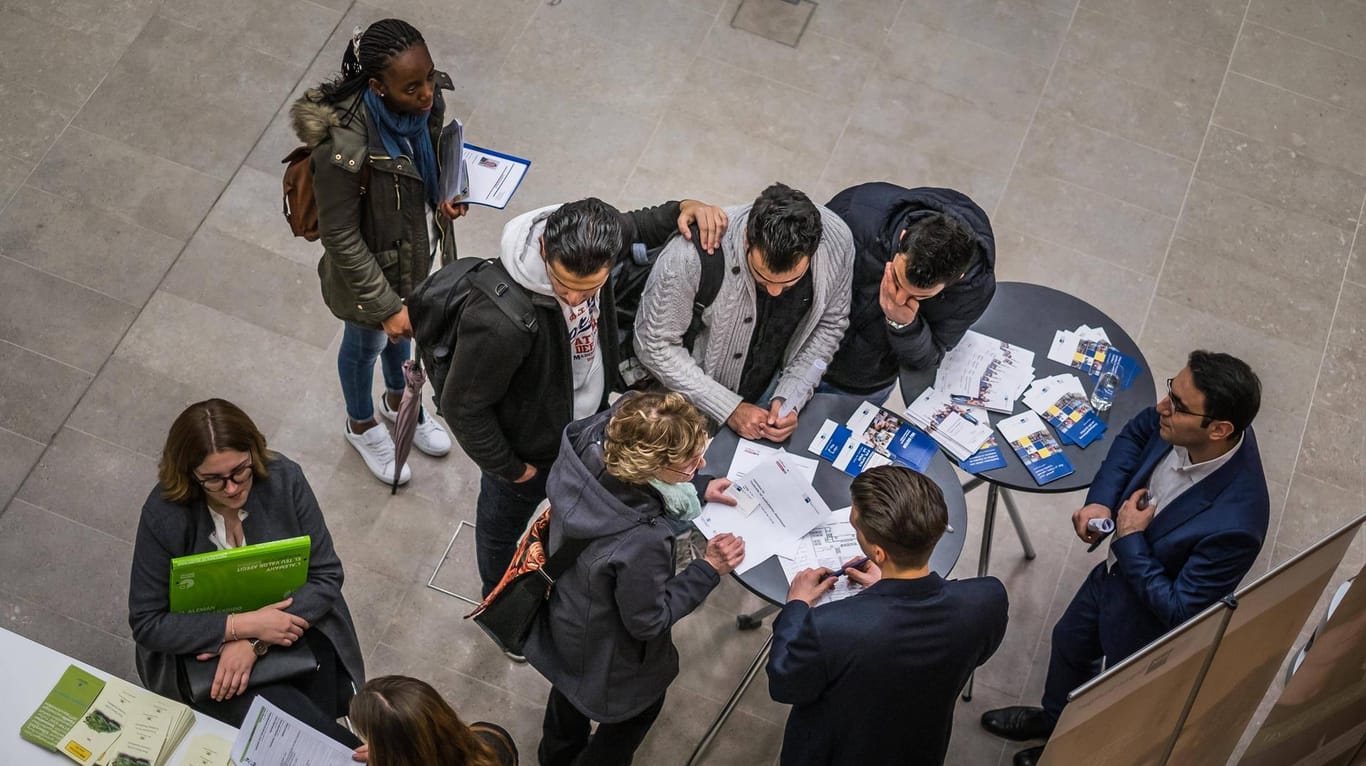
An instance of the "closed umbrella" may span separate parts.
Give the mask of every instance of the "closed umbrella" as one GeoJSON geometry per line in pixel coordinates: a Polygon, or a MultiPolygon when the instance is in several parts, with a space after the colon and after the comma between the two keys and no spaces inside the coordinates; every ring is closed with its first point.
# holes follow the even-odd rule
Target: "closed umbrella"
{"type": "Polygon", "coordinates": [[[426,380],[426,375],[418,361],[410,359],[403,363],[405,386],[400,405],[397,411],[392,431],[392,436],[395,448],[394,472],[391,488],[391,494],[396,494],[402,469],[411,450],[421,410],[422,390],[426,380]]]}

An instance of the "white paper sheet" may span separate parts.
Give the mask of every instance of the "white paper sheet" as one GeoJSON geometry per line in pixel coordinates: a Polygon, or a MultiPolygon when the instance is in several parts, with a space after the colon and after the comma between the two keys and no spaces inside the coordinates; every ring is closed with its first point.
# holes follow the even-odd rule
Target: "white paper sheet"
{"type": "Polygon", "coordinates": [[[258,695],[251,704],[232,749],[233,760],[239,766],[352,766],[352,750],[294,718],[258,695]]]}
{"type": "MultiPolygon", "coordinates": [[[[799,540],[789,554],[779,554],[779,560],[789,583],[803,569],[823,567],[836,571],[846,562],[864,555],[857,541],[856,532],[849,522],[850,507],[832,511],[828,520],[817,526],[799,540]]],[[[816,606],[849,597],[860,592],[863,587],[841,575],[835,586],[816,602],[816,606]]]]}
{"type": "Polygon", "coordinates": [[[751,496],[757,503],[757,507],[751,514],[721,503],[707,503],[695,524],[708,539],[727,531],[745,540],[745,558],[735,570],[742,574],[777,553],[790,551],[796,541],[829,516],[831,510],[812,486],[803,465],[814,461],[776,450],[756,465],[743,471],[743,478],[736,480],[735,489],[751,496]]]}

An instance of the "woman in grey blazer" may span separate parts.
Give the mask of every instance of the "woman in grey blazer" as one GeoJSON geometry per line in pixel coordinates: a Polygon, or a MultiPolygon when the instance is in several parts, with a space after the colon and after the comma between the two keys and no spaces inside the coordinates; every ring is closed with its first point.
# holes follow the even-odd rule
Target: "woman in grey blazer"
{"type": "Polygon", "coordinates": [[[219,398],[192,404],[173,422],[159,463],[159,481],[142,508],[133,557],[129,593],[129,620],[136,646],[136,666],[144,685],[157,693],[189,703],[198,710],[233,725],[240,725],[254,696],[262,696],[303,721],[352,747],[360,741],[335,720],[344,714],[355,689],[364,681],[363,661],[354,625],[342,593],[343,570],[316,500],[300,467],[285,456],[267,450],[265,438],[241,408],[219,398]],[[308,581],[289,598],[251,612],[180,614],[169,610],[170,566],[172,558],[306,535],[311,538],[308,581]],[[254,664],[273,647],[286,647],[304,641],[318,659],[318,671],[283,682],[251,685],[254,664]],[[219,661],[209,701],[192,701],[182,664],[215,660],[219,661]]]}

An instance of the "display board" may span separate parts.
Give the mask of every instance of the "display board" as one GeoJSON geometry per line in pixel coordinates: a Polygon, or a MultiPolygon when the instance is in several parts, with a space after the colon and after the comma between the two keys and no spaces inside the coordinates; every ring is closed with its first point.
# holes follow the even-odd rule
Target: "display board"
{"type": "Polygon", "coordinates": [[[1179,764],[1210,764],[1227,762],[1331,578],[1354,539],[1364,517],[1355,520],[1235,593],[1237,604],[1216,649],[1213,659],[1201,682],[1168,761],[1179,764]]]}
{"type": "Polygon", "coordinates": [[[1221,601],[1073,692],[1043,753],[1039,766],[1072,766],[1086,762],[1111,766],[1148,766],[1160,763],[1180,723],[1186,700],[1190,700],[1211,657],[1232,611],[1221,601]]]}
{"type": "Polygon", "coordinates": [[[1366,737],[1366,692],[1366,571],[1364,567],[1315,637],[1312,645],[1239,762],[1239,766],[1345,766],[1349,763],[1366,763],[1366,748],[1361,747],[1366,737]]]}

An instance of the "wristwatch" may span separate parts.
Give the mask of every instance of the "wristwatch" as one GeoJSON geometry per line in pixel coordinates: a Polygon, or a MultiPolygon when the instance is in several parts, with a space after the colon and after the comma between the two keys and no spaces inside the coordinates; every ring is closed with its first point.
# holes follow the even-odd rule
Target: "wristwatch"
{"type": "Polygon", "coordinates": [[[257,638],[253,638],[248,640],[253,648],[254,654],[258,657],[262,657],[266,655],[270,648],[270,644],[257,638]]]}
{"type": "Polygon", "coordinates": [[[903,330],[911,324],[909,323],[900,323],[895,321],[890,318],[886,318],[886,323],[892,330],[903,330]]]}

